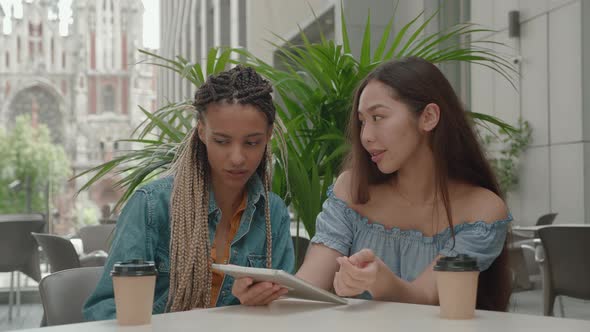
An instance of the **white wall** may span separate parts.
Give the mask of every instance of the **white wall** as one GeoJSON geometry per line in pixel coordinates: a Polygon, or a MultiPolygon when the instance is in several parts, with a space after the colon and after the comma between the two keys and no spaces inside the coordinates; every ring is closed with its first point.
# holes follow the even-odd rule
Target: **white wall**
{"type": "Polygon", "coordinates": [[[334,5],[334,0],[283,1],[270,0],[251,0],[247,2],[247,46],[248,50],[268,63],[272,63],[275,48],[267,41],[283,44],[281,40],[275,36],[275,34],[289,40],[298,33],[298,25],[303,28],[313,21],[314,18],[312,10],[319,16],[321,12],[327,8],[334,5]]]}
{"type": "Polygon", "coordinates": [[[509,195],[510,208],[518,224],[533,225],[541,214],[552,212],[559,213],[556,223],[584,223],[586,219],[585,202],[590,194],[584,172],[589,149],[583,138],[590,133],[584,133],[584,121],[582,85],[582,6],[586,6],[579,0],[522,0],[518,1],[502,0],[473,0],[471,4],[472,21],[499,31],[479,38],[505,43],[508,47],[494,47],[507,56],[521,56],[519,91],[514,90],[502,77],[486,69],[472,65],[472,110],[495,115],[513,124],[521,117],[530,122],[533,132],[532,144],[524,155],[521,168],[519,189],[509,195]],[[509,38],[507,30],[509,10],[520,10],[521,38],[509,38]]]}

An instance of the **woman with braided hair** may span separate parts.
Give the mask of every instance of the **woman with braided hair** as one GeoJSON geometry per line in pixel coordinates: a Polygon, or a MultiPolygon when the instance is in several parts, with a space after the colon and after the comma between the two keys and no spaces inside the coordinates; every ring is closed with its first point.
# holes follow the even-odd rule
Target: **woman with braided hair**
{"type": "MultiPolygon", "coordinates": [[[[127,203],[120,216],[110,254],[97,288],[84,305],[84,314],[87,320],[113,319],[116,315],[112,282],[109,274],[115,262],[136,259],[155,261],[158,271],[153,307],[153,313],[171,312],[236,304],[240,302],[231,292],[234,279],[211,270],[211,263],[225,263],[246,266],[274,268],[292,272],[294,265],[294,252],[290,232],[290,218],[284,202],[276,195],[270,192],[271,178],[270,142],[275,116],[270,84],[250,67],[239,66],[209,77],[195,94],[197,125],[186,137],[171,169],[173,176],[154,181],[138,189],[127,203]]],[[[267,282],[250,286],[259,296],[256,303],[268,303],[286,293],[285,289],[267,282]]]]}

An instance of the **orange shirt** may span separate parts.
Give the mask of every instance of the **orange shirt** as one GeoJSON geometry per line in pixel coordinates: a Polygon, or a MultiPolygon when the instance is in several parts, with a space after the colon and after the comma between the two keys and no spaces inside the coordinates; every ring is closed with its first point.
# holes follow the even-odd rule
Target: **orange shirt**
{"type": "MultiPolygon", "coordinates": [[[[227,264],[229,261],[229,256],[231,243],[235,236],[240,225],[241,218],[246,206],[247,199],[247,195],[245,194],[240,205],[230,220],[230,228],[226,238],[226,241],[221,248],[216,248],[214,243],[211,249],[211,255],[213,262],[219,261],[223,264],[227,264]]],[[[216,305],[219,292],[223,282],[224,277],[224,273],[215,271],[212,271],[212,283],[210,307],[215,307],[216,305]]]]}

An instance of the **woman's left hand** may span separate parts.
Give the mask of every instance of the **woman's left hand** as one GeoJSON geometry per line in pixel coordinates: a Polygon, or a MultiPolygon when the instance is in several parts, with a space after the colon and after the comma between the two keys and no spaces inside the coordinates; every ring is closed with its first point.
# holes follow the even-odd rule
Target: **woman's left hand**
{"type": "Polygon", "coordinates": [[[334,288],[337,295],[342,296],[356,296],[371,288],[376,283],[379,267],[379,260],[370,249],[364,249],[349,257],[338,257],[337,261],[341,267],[335,275],[334,282],[334,288]]]}
{"type": "Polygon", "coordinates": [[[254,283],[252,278],[245,278],[239,278],[235,280],[232,289],[233,294],[243,305],[256,306],[266,305],[286,294],[289,291],[279,285],[268,282],[264,282],[254,283]]]}

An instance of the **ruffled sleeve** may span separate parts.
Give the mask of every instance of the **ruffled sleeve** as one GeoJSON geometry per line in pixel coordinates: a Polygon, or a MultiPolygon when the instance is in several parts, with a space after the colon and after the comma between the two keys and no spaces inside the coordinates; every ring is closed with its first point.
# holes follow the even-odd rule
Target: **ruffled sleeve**
{"type": "Polygon", "coordinates": [[[488,223],[482,221],[460,224],[455,227],[455,240],[451,237],[440,251],[439,254],[443,256],[454,257],[459,254],[466,254],[476,258],[480,271],[485,271],[501,253],[505,242],[509,224],[513,220],[510,214],[506,219],[488,223]]]}
{"type": "Polygon", "coordinates": [[[352,245],[354,233],[354,211],[342,200],[336,197],[333,192],[333,185],[328,190],[328,197],[323,204],[322,209],[316,220],[316,233],[310,242],[315,243],[322,244],[341,253],[343,255],[349,256],[352,245]]]}

